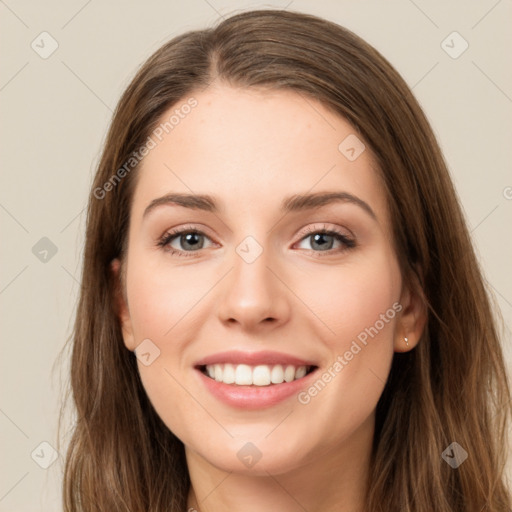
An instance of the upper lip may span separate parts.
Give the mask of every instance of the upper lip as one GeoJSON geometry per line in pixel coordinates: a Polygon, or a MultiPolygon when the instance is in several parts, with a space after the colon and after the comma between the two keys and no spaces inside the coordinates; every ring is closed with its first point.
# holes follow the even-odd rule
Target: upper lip
{"type": "Polygon", "coordinates": [[[226,351],[224,352],[216,353],[205,357],[195,363],[195,367],[210,365],[227,363],[236,364],[246,364],[251,366],[260,365],[277,365],[312,366],[316,366],[314,362],[303,359],[298,357],[283,353],[272,351],[246,352],[242,351],[226,351]]]}

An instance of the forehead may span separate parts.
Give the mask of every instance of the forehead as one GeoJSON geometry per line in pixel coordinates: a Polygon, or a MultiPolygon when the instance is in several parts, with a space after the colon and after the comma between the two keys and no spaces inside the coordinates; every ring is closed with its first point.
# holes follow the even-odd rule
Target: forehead
{"type": "Polygon", "coordinates": [[[237,89],[225,85],[213,84],[204,91],[187,96],[173,106],[162,116],[160,125],[151,135],[153,147],[142,161],[134,197],[132,213],[141,217],[145,207],[158,196],[172,192],[207,194],[219,197],[221,209],[243,211],[252,208],[279,208],[283,198],[292,195],[332,190],[349,192],[368,202],[380,217],[386,216],[386,204],[380,179],[371,152],[348,122],[325,107],[320,102],[293,91],[275,90],[237,89]]]}

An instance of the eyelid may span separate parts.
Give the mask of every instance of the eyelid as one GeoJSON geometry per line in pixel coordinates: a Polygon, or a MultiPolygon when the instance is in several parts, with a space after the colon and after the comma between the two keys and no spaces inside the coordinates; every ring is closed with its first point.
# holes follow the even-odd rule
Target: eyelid
{"type": "Polygon", "coordinates": [[[172,228],[166,229],[159,239],[161,239],[170,235],[175,236],[185,234],[192,232],[197,233],[203,235],[211,240],[212,240],[212,235],[208,234],[211,230],[201,225],[189,224],[181,225],[172,228]]]}
{"type": "Polygon", "coordinates": [[[333,224],[329,225],[328,223],[317,223],[322,225],[321,229],[315,224],[306,226],[304,229],[299,232],[300,236],[301,236],[300,240],[302,240],[305,236],[323,231],[328,232],[332,232],[346,237],[355,239],[355,235],[352,231],[345,227],[340,227],[333,224]],[[343,233],[342,230],[344,230],[348,233],[343,233]]]}
{"type": "Polygon", "coordinates": [[[199,228],[194,225],[183,225],[178,227],[166,230],[156,241],[156,245],[166,251],[173,253],[179,253],[187,255],[192,255],[196,252],[198,253],[201,251],[184,251],[172,248],[169,243],[183,234],[195,233],[209,239],[212,243],[212,245],[217,245],[207,233],[206,233],[204,228],[199,228]]]}
{"type": "Polygon", "coordinates": [[[337,226],[328,227],[324,222],[321,228],[309,225],[301,233],[299,240],[294,243],[293,247],[301,243],[311,235],[319,233],[334,237],[337,241],[341,243],[342,247],[335,249],[331,249],[324,251],[316,251],[312,249],[306,249],[312,256],[321,258],[340,255],[348,250],[356,248],[358,244],[352,231],[346,228],[341,228],[337,226]],[[344,229],[351,234],[343,233],[342,229],[344,229]]]}

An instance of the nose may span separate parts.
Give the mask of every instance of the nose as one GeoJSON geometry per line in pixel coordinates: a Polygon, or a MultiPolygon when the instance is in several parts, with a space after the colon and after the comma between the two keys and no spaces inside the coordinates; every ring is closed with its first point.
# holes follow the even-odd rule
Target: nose
{"type": "Polygon", "coordinates": [[[239,325],[241,329],[256,331],[262,329],[272,329],[282,325],[289,320],[291,311],[290,298],[291,293],[285,284],[286,280],[276,261],[271,259],[271,251],[264,249],[260,255],[252,262],[235,253],[231,272],[226,276],[222,290],[218,312],[219,318],[223,323],[239,325]]]}

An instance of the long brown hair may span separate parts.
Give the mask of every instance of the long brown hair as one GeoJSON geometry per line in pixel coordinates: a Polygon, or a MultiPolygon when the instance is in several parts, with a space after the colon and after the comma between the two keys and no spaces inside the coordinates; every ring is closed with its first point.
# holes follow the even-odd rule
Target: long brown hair
{"type": "Polygon", "coordinates": [[[284,89],[315,99],[350,122],[373,152],[384,181],[397,255],[405,283],[417,283],[428,311],[427,325],[418,346],[405,354],[395,354],[389,378],[377,406],[376,425],[367,494],[368,512],[462,512],[503,511],[511,509],[504,473],[511,394],[499,338],[498,323],[449,173],[428,121],[404,80],[375,49],[345,28],[314,16],[288,11],[258,10],[236,14],[210,29],[187,32],[166,43],[143,64],[118,103],[106,140],[89,199],[81,291],[72,338],[71,390],[76,416],[65,464],[63,495],[65,512],[184,512],[190,484],[182,442],[173,435],[155,412],[140,381],[134,354],[125,348],[115,307],[116,282],[109,269],[111,260],[125,255],[131,201],[137,176],[137,165],[119,177],[119,171],[142,146],[169,108],[218,80],[243,88],[284,89]],[[456,470],[443,460],[442,453],[455,441],[468,452],[468,458],[456,470]]]}

